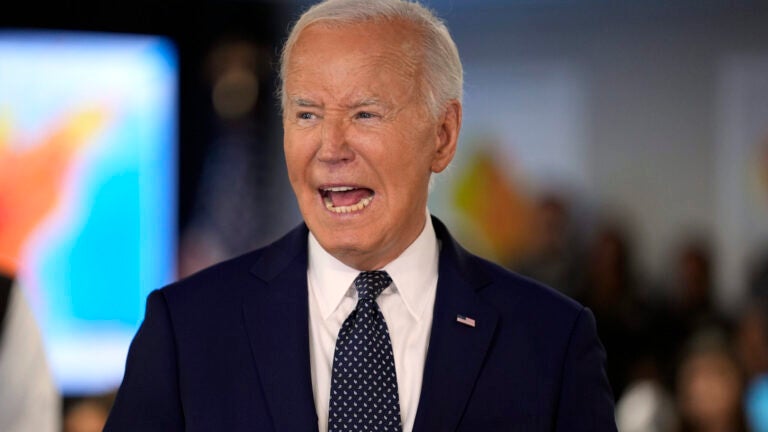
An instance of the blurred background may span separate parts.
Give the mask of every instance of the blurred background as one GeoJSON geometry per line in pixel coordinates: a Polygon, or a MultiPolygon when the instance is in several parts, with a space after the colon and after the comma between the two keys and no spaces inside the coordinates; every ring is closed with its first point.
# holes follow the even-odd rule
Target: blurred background
{"type": "MultiPolygon", "coordinates": [[[[622,431],[768,431],[768,2],[753,0],[598,1],[588,0],[425,0],[445,20],[459,48],[465,68],[464,122],[458,155],[449,170],[437,177],[429,205],[468,249],[574,297],[593,309],[608,356],[608,372],[617,402],[617,420],[622,431]]],[[[271,242],[301,220],[283,167],[281,119],[274,95],[278,53],[289,26],[309,1],[224,0],[215,2],[25,3],[0,17],[0,268],[31,309],[60,402],[62,431],[100,430],[122,375],[128,343],[143,319],[144,300],[150,291],[211,264],[271,242]]],[[[0,368],[15,356],[7,334],[12,314],[6,316],[0,346],[0,368]]]]}

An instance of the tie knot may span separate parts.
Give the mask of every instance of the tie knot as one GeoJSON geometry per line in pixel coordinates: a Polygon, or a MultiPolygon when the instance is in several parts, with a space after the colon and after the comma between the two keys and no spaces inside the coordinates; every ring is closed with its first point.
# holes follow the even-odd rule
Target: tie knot
{"type": "Polygon", "coordinates": [[[361,272],[354,281],[354,284],[358,294],[359,299],[370,299],[375,300],[384,289],[392,283],[392,280],[386,271],[380,270],[378,271],[369,271],[361,272]]]}

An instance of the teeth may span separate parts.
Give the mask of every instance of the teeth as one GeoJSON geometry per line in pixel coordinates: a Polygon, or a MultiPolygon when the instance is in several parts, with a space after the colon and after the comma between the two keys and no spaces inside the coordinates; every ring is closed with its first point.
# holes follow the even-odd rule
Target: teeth
{"type": "Polygon", "coordinates": [[[374,197],[367,197],[362,199],[356,204],[347,206],[343,206],[335,207],[332,202],[330,198],[326,197],[324,201],[326,208],[331,211],[339,214],[344,213],[349,213],[361,210],[369,205],[374,197]]]}
{"type": "Polygon", "coordinates": [[[323,191],[328,192],[344,192],[356,189],[354,187],[344,186],[337,186],[339,187],[334,187],[323,189],[323,191]]]}

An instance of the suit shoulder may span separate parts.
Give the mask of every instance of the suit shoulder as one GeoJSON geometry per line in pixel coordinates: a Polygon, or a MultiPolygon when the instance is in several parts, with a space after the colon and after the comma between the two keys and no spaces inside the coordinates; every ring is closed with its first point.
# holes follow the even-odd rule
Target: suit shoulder
{"type": "Polygon", "coordinates": [[[159,290],[168,298],[174,299],[177,297],[194,298],[195,294],[203,295],[210,298],[236,292],[244,287],[259,283],[259,277],[281,269],[285,265],[296,255],[306,250],[306,228],[301,225],[269,245],[253,250],[212,265],[180,279],[164,287],[159,290]]]}
{"type": "Polygon", "coordinates": [[[500,308],[501,313],[518,313],[522,308],[527,315],[529,312],[554,314],[565,319],[576,317],[584,308],[580,303],[557,290],[542,283],[513,271],[487,259],[469,252],[451,236],[446,226],[437,217],[432,218],[436,234],[441,243],[441,265],[456,266],[458,270],[457,274],[477,289],[480,296],[485,298],[495,307],[500,308]]]}
{"type": "Polygon", "coordinates": [[[175,281],[155,291],[162,294],[169,303],[190,302],[200,298],[210,299],[207,301],[215,301],[214,299],[224,297],[238,287],[246,283],[249,276],[249,270],[260,258],[264,252],[264,247],[217,263],[175,281]]]}

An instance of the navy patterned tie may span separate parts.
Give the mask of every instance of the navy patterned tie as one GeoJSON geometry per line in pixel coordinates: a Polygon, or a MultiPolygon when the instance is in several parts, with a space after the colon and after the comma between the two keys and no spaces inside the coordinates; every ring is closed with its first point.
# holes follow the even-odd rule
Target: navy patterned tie
{"type": "Polygon", "coordinates": [[[385,271],[360,272],[354,282],[358,295],[357,306],[344,322],[337,338],[333,363],[329,417],[329,432],[364,431],[402,432],[397,381],[393,353],[387,325],[376,301],[377,296],[393,281],[385,271]]]}

